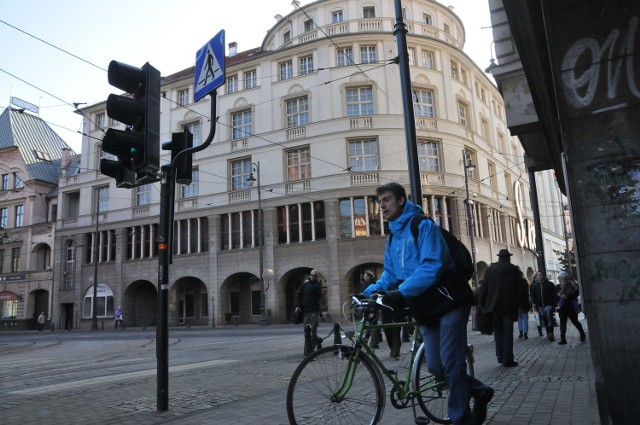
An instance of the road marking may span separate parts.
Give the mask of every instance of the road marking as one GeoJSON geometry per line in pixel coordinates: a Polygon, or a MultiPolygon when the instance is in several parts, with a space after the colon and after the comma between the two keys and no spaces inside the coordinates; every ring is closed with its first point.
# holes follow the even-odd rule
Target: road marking
{"type": "MultiPolygon", "coordinates": [[[[90,378],[62,383],[19,390],[10,392],[11,394],[26,395],[39,395],[63,390],[67,390],[84,386],[120,381],[149,376],[157,374],[157,368],[145,370],[90,378]]],[[[212,360],[210,361],[181,365],[169,367],[169,372],[182,372],[195,369],[226,364],[235,362],[238,360],[212,360]]]]}

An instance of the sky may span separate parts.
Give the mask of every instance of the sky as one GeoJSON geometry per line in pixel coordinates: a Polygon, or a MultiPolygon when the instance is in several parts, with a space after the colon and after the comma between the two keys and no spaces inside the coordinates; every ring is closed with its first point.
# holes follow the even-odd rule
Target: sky
{"type": "MultiPolygon", "coordinates": [[[[112,0],[105,2],[78,0],[24,0],[18,1],[0,0],[0,113],[9,106],[11,95],[40,107],[39,114],[78,154],[81,148],[81,116],[74,112],[73,102],[91,104],[105,100],[110,93],[121,92],[108,84],[106,70],[110,61],[115,60],[137,66],[148,62],[166,76],[194,65],[196,52],[221,29],[225,30],[226,43],[237,41],[239,51],[260,46],[266,33],[276,22],[274,15],[286,15],[294,10],[291,0],[234,0],[232,7],[219,0],[112,0]]],[[[464,51],[483,69],[490,64],[492,38],[488,0],[440,0],[446,6],[452,5],[466,27],[467,40],[464,51]]],[[[302,7],[312,0],[300,0],[302,7]]]]}

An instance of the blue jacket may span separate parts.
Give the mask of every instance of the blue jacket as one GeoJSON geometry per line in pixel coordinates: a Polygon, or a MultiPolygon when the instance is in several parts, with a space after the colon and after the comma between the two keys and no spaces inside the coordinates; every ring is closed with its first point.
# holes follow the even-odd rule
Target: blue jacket
{"type": "Polygon", "coordinates": [[[379,280],[365,289],[364,294],[368,297],[375,290],[387,290],[399,289],[404,297],[415,297],[420,295],[429,287],[435,284],[446,269],[455,265],[449,259],[449,249],[436,224],[429,220],[422,220],[419,225],[418,240],[417,245],[410,228],[410,223],[413,216],[423,214],[422,208],[406,200],[403,212],[396,220],[389,222],[389,227],[393,236],[390,243],[387,238],[384,261],[384,270],[379,280]]]}

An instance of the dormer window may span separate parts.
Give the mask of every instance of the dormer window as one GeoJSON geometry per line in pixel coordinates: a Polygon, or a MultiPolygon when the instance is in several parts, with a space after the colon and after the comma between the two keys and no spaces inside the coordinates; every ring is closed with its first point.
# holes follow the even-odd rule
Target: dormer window
{"type": "Polygon", "coordinates": [[[289,30],[288,30],[284,32],[283,37],[283,43],[285,44],[291,41],[291,35],[289,30]]]}
{"type": "Polygon", "coordinates": [[[310,19],[304,22],[304,31],[307,32],[312,31],[314,28],[314,23],[312,19],[310,19]]]}

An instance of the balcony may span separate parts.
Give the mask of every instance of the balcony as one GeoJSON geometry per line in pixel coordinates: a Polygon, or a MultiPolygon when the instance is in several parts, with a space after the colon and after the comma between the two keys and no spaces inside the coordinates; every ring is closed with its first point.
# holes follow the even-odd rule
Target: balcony
{"type": "Polygon", "coordinates": [[[375,172],[376,173],[351,173],[351,184],[356,185],[379,184],[379,173],[375,172]]]}
{"type": "Polygon", "coordinates": [[[418,129],[435,130],[438,128],[436,119],[420,117],[416,117],[416,125],[418,129]]]}
{"type": "Polygon", "coordinates": [[[373,124],[372,121],[372,117],[368,116],[370,117],[355,117],[350,119],[350,128],[352,129],[363,128],[372,128],[373,124]]]}
{"type": "Polygon", "coordinates": [[[249,190],[238,190],[240,191],[236,191],[230,192],[228,193],[229,199],[229,203],[234,203],[249,200],[251,199],[251,191],[249,190]]]}
{"type": "Polygon", "coordinates": [[[247,149],[248,147],[248,139],[244,138],[243,139],[239,139],[231,140],[230,142],[230,146],[231,152],[247,149]]]}
{"type": "Polygon", "coordinates": [[[313,31],[306,32],[298,37],[298,42],[299,44],[309,42],[315,40],[317,37],[317,30],[311,30],[313,31]]]}
{"type": "Polygon", "coordinates": [[[363,32],[372,31],[381,31],[383,26],[382,24],[382,20],[380,19],[366,19],[368,20],[363,20],[359,22],[359,31],[363,32]]]}
{"type": "Polygon", "coordinates": [[[350,32],[349,28],[349,24],[347,23],[342,22],[342,23],[333,24],[326,27],[326,31],[327,35],[331,36],[339,34],[348,33],[350,32]]]}
{"type": "Polygon", "coordinates": [[[286,136],[287,140],[291,140],[305,137],[306,135],[306,131],[305,127],[297,127],[293,128],[287,129],[286,136]]]}
{"type": "Polygon", "coordinates": [[[295,192],[305,192],[310,190],[310,181],[308,180],[301,180],[303,181],[290,182],[285,185],[285,189],[287,194],[295,192]]]}
{"type": "Polygon", "coordinates": [[[443,185],[444,183],[444,174],[440,173],[421,172],[420,174],[421,184],[424,185],[443,185]]]}

